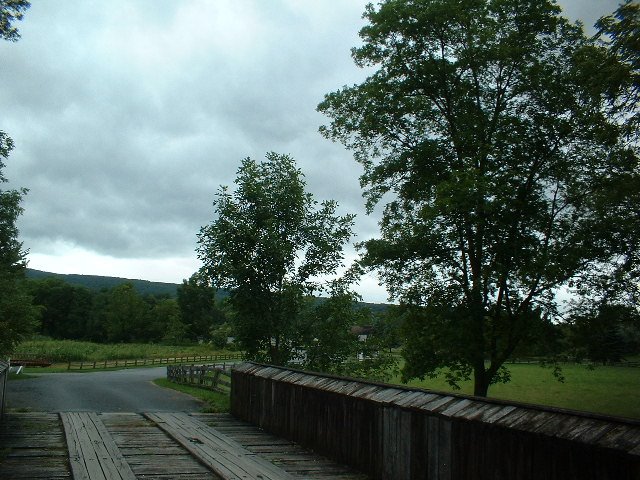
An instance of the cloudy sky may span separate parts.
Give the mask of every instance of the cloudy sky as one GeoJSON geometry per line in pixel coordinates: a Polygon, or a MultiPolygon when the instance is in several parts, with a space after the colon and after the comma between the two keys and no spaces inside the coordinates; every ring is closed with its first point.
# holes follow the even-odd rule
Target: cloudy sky
{"type": "MultiPolygon", "coordinates": [[[[197,231],[213,219],[212,202],[219,184],[231,184],[242,157],[263,158],[267,151],[291,154],[305,174],[309,190],[319,199],[337,199],[342,213],[357,213],[355,242],[371,238],[377,234],[377,215],[365,215],[358,180],[361,170],[347,150],[321,137],[317,128],[328,120],[314,110],[324,94],[365,79],[365,73],[352,64],[349,48],[358,45],[365,0],[32,0],[32,6],[18,26],[23,37],[18,43],[0,42],[0,128],[12,137],[16,145],[4,171],[13,186],[30,188],[19,225],[31,268],[56,272],[117,276],[178,283],[200,267],[195,252],[197,231]]],[[[616,9],[617,0],[562,0],[567,17],[589,24],[616,9]]],[[[363,279],[358,289],[366,301],[385,301],[386,295],[373,274],[363,279]]],[[[347,257],[356,258],[352,247],[347,257]]]]}

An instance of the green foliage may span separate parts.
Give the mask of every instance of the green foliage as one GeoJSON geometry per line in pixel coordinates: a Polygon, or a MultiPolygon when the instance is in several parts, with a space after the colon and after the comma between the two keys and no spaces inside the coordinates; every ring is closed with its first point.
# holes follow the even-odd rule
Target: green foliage
{"type": "Polygon", "coordinates": [[[625,121],[630,128],[630,133],[637,133],[640,126],[640,113],[637,108],[640,98],[640,5],[632,0],[625,0],[613,14],[601,18],[596,24],[598,31],[599,37],[608,48],[608,53],[613,57],[612,61],[600,65],[602,74],[607,76],[612,85],[610,98],[616,112],[622,112],[625,116],[625,121]],[[617,66],[617,70],[612,70],[611,65],[617,66]]]}
{"type": "Polygon", "coordinates": [[[192,340],[196,340],[204,338],[208,338],[211,330],[216,325],[220,325],[226,321],[225,314],[216,304],[216,290],[207,284],[207,280],[203,278],[197,272],[187,280],[184,280],[177,290],[177,298],[181,313],[183,323],[185,324],[187,337],[192,340]]]}
{"type": "Polygon", "coordinates": [[[180,308],[177,301],[173,299],[163,299],[153,306],[151,313],[152,320],[152,324],[156,329],[156,335],[161,338],[162,343],[169,345],[177,345],[185,343],[187,339],[187,327],[183,322],[180,308]]]}
{"type": "Polygon", "coordinates": [[[605,59],[605,48],[584,37],[582,30],[559,16],[560,8],[548,0],[390,0],[366,7],[367,25],[359,32],[364,45],[352,51],[357,66],[378,68],[365,82],[328,94],[318,108],[333,120],[321,130],[324,135],[347,145],[364,168],[362,180],[369,209],[385,200],[380,238],[364,242],[363,268],[378,270],[391,296],[412,307],[410,326],[415,331],[406,350],[405,377],[433,375],[446,366],[452,385],[473,375],[476,395],[486,395],[490,384],[509,379],[502,363],[555,317],[558,290],[595,274],[604,275],[631,243],[621,241],[625,220],[639,215],[631,199],[633,189],[615,190],[620,184],[637,185],[637,153],[623,141],[623,129],[610,116],[607,99],[611,84],[594,80],[593,64],[584,61],[585,50],[605,59]]]}
{"type": "Polygon", "coordinates": [[[19,342],[30,335],[35,329],[37,325],[37,310],[31,305],[31,298],[26,292],[22,279],[16,274],[8,274],[5,272],[0,272],[0,313],[0,357],[5,357],[11,353],[19,342]]]}
{"type": "Polygon", "coordinates": [[[359,296],[349,290],[343,282],[337,281],[331,284],[329,297],[315,301],[309,300],[301,317],[300,328],[301,339],[299,346],[302,368],[314,371],[375,380],[386,380],[391,376],[396,364],[395,358],[385,347],[384,343],[378,338],[370,337],[365,341],[361,341],[352,329],[357,326],[372,325],[373,318],[371,311],[358,305],[359,296]]]}
{"type": "Polygon", "coordinates": [[[403,308],[395,305],[390,305],[373,316],[372,322],[374,329],[374,334],[379,341],[385,348],[390,350],[398,348],[402,346],[404,342],[403,330],[404,320],[403,308]]]}
{"type": "Polygon", "coordinates": [[[132,284],[123,283],[111,289],[95,292],[83,287],[68,283],[57,277],[50,277],[39,280],[31,280],[27,282],[27,290],[33,298],[33,304],[39,310],[41,318],[41,334],[58,339],[68,339],[91,340],[105,342],[133,342],[147,341],[174,344],[186,343],[190,341],[187,334],[187,328],[182,321],[180,309],[176,300],[167,296],[141,296],[132,284]]]}
{"type": "Polygon", "coordinates": [[[594,67],[588,70],[592,82],[602,81],[608,86],[607,97],[610,108],[609,115],[621,128],[631,152],[629,161],[635,165],[634,171],[608,187],[607,201],[600,206],[600,215],[611,218],[615,230],[620,232],[617,238],[621,252],[615,264],[603,274],[597,275],[580,285],[583,290],[594,292],[598,298],[593,302],[592,309],[597,309],[599,304],[625,304],[637,307],[640,301],[640,290],[638,286],[640,279],[640,166],[638,151],[640,136],[640,110],[638,106],[640,99],[640,6],[637,2],[625,0],[613,14],[602,18],[597,22],[598,38],[605,49],[605,55],[600,57],[586,56],[594,67]]]}
{"type": "Polygon", "coordinates": [[[20,38],[20,34],[14,24],[17,21],[22,20],[24,13],[30,6],[30,2],[26,0],[0,0],[0,38],[9,41],[16,41],[20,38]]]}
{"type": "Polygon", "coordinates": [[[33,298],[33,304],[39,307],[41,320],[40,334],[54,338],[85,339],[87,328],[87,319],[91,316],[93,307],[93,295],[88,289],[70,284],[56,278],[51,277],[36,281],[31,280],[27,282],[28,291],[33,298]]]}
{"type": "Polygon", "coordinates": [[[603,364],[621,361],[626,356],[640,353],[640,314],[635,308],[624,305],[600,305],[595,311],[590,309],[571,316],[569,335],[572,356],[578,359],[586,359],[603,364]]]}
{"type": "Polygon", "coordinates": [[[358,353],[358,337],[350,331],[354,325],[368,324],[371,316],[367,310],[354,308],[357,300],[354,294],[344,289],[333,289],[332,295],[327,299],[323,299],[314,306],[309,305],[304,314],[301,324],[302,343],[301,347],[304,352],[303,367],[310,370],[338,374],[344,373],[344,365],[347,360],[358,353]]]}
{"type": "Polygon", "coordinates": [[[219,325],[213,327],[210,333],[211,341],[212,345],[218,348],[222,348],[229,347],[228,343],[228,339],[234,336],[233,324],[226,322],[219,325]]]}
{"type": "Polygon", "coordinates": [[[0,349],[0,356],[5,356],[10,353],[18,342],[30,334],[35,328],[37,324],[37,311],[32,305],[32,299],[28,294],[24,284],[24,253],[20,251],[20,245],[17,241],[17,230],[15,226],[18,209],[14,208],[19,200],[13,193],[0,190],[0,293],[0,349]],[[10,205],[15,200],[14,205],[10,205]]]}
{"type": "Polygon", "coordinates": [[[105,307],[102,312],[103,316],[107,341],[115,343],[120,342],[131,342],[136,339],[145,338],[148,334],[146,329],[149,323],[148,310],[147,306],[142,298],[135,291],[131,284],[123,284],[105,293],[105,307]]]}
{"type": "Polygon", "coordinates": [[[240,346],[247,354],[249,358],[284,365],[291,359],[297,343],[299,316],[306,296],[319,288],[317,277],[334,273],[341,263],[343,244],[350,239],[353,215],[341,216],[336,215],[337,204],[333,201],[316,202],[311,194],[306,192],[302,173],[289,156],[269,153],[263,163],[246,158],[238,171],[235,190],[231,192],[227,187],[221,187],[214,203],[216,218],[211,224],[202,228],[198,237],[198,256],[203,263],[202,273],[215,287],[230,290],[229,303],[234,312],[234,330],[240,346]]]}

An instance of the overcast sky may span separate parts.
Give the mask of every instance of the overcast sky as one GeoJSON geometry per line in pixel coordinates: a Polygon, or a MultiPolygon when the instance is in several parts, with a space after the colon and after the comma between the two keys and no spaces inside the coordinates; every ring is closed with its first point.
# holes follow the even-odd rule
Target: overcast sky
{"type": "MultiPolygon", "coordinates": [[[[337,199],[341,213],[357,213],[355,242],[377,235],[377,217],[365,215],[358,179],[361,169],[346,149],[323,138],[317,128],[328,120],[314,110],[325,94],[366,78],[350,59],[350,48],[358,45],[365,0],[34,0],[19,27],[22,37],[18,43],[0,42],[0,128],[12,137],[16,145],[4,171],[13,186],[30,188],[19,225],[31,268],[55,272],[106,275],[179,283],[200,267],[195,252],[197,231],[213,220],[213,202],[218,185],[232,183],[242,158],[262,159],[268,150],[292,155],[305,174],[309,190],[319,199],[337,199]]],[[[569,18],[591,26],[598,17],[615,10],[617,0],[565,0],[560,2],[569,18]]],[[[372,274],[363,279],[358,290],[366,301],[386,301],[386,294],[372,274]]],[[[356,258],[352,247],[347,258],[356,258]]]]}

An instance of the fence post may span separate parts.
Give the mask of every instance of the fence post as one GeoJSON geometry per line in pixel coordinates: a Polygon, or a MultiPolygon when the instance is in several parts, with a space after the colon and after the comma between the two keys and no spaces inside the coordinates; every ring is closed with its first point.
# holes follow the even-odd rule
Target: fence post
{"type": "Polygon", "coordinates": [[[4,361],[0,361],[0,389],[1,387],[0,396],[0,421],[4,419],[5,409],[6,389],[8,374],[10,365],[10,361],[8,358],[5,363],[4,361]]]}

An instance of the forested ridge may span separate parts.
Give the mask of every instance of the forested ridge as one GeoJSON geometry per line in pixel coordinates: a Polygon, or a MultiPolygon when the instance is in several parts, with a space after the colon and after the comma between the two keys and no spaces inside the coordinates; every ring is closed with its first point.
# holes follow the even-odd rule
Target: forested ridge
{"type": "Polygon", "coordinates": [[[29,268],[27,268],[26,273],[27,278],[36,280],[51,277],[60,279],[70,284],[81,286],[97,291],[112,288],[123,283],[131,283],[139,294],[143,295],[147,294],[152,295],[168,295],[175,298],[179,284],[161,282],[157,282],[139,279],[132,279],[117,277],[93,275],[73,274],[64,274],[48,272],[29,268]]]}

